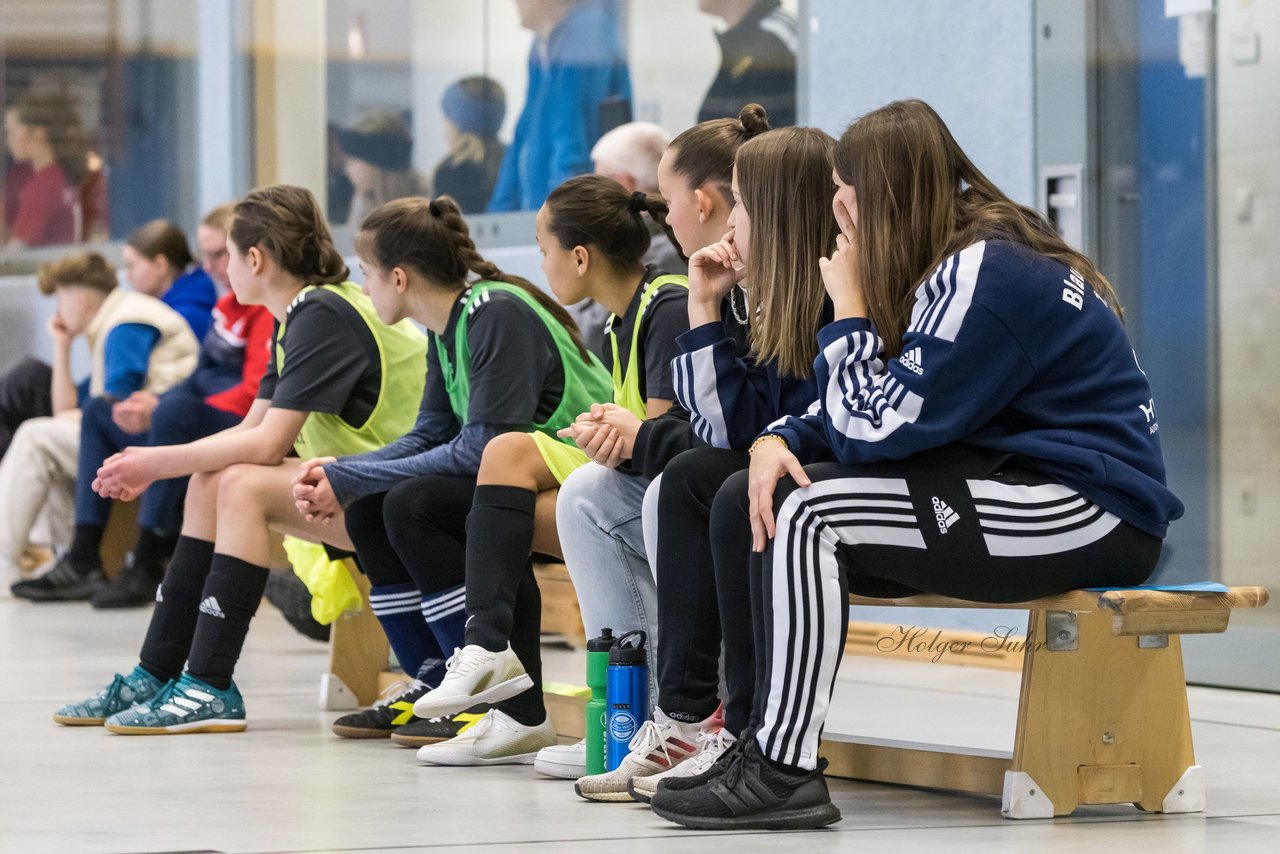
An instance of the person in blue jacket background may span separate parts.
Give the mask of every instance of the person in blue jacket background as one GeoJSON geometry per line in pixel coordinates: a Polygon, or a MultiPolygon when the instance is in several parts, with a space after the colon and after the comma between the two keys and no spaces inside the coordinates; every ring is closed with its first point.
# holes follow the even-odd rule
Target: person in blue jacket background
{"type": "Polygon", "coordinates": [[[528,82],[525,103],[501,167],[489,211],[538,210],[551,190],[572,176],[593,172],[590,150],[601,135],[612,126],[630,120],[632,92],[615,0],[515,0],[523,27],[535,34],[528,61],[528,82]]]}

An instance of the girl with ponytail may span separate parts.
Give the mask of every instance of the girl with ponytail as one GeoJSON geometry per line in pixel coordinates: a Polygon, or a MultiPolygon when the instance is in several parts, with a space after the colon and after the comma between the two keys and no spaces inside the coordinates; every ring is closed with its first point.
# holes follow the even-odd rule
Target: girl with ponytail
{"type": "Polygon", "coordinates": [[[235,206],[227,240],[229,284],[241,305],[264,305],[276,319],[272,356],[250,411],[238,425],[186,445],[127,448],[104,462],[93,485],[101,496],[132,501],[153,481],[190,475],[181,534],[161,584],[138,666],[94,697],[59,710],[54,720],[69,725],[105,724],[112,733],[139,734],[243,731],[246,727],[244,702],[231,677],[251,620],[264,593],[278,533],[350,550],[353,546],[342,529],[299,518],[293,506],[292,482],[299,460],[290,458],[294,448],[306,456],[348,454],[380,448],[411,427],[415,400],[422,394],[426,339],[411,323],[381,324],[369,299],[351,282],[312,193],[299,187],[275,186],[252,192],[235,206]]]}
{"type": "MultiPolygon", "coordinates": [[[[468,520],[483,459],[491,446],[511,440],[574,448],[554,436],[581,412],[610,395],[609,374],[584,345],[566,310],[533,284],[502,272],[478,252],[457,203],[449,197],[392,200],[371,212],[361,225],[356,244],[367,292],[384,321],[416,320],[429,331],[426,386],[415,425],[401,440],[367,454],[309,460],[300,469],[294,491],[298,509],[306,518],[346,529],[372,585],[371,603],[411,683],[371,710],[340,718],[333,726],[339,737],[372,738],[393,735],[399,743],[420,745],[452,736],[467,721],[415,719],[412,703],[444,678],[446,654],[465,644],[467,549],[477,529],[468,520]]],[[[538,746],[556,741],[543,719],[509,718],[497,712],[472,728],[477,735],[501,739],[514,728],[538,746]]],[[[539,643],[538,589],[526,564],[530,548],[526,542],[517,583],[520,603],[532,602],[531,615],[518,621],[513,633],[521,645],[539,643]]],[[[556,554],[552,502],[540,506],[536,551],[556,554]]],[[[479,539],[493,539],[495,533],[480,529],[479,539]]]]}
{"type": "MultiPolygon", "coordinates": [[[[423,747],[418,758],[433,764],[486,764],[533,761],[534,752],[520,734],[532,729],[553,735],[541,697],[539,631],[540,603],[529,564],[530,550],[560,554],[553,520],[539,516],[540,507],[554,511],[558,489],[568,476],[591,461],[573,442],[580,429],[571,423],[558,431],[559,439],[550,433],[506,433],[485,447],[467,527],[474,533],[466,545],[466,625],[464,643],[439,687],[418,700],[414,709],[420,716],[453,715],[484,701],[496,704],[490,715],[502,723],[499,732],[469,731],[450,741],[423,747]]],[[[677,354],[676,337],[687,330],[686,279],[645,266],[643,259],[651,246],[646,214],[663,224],[667,206],[659,196],[628,192],[613,179],[591,175],[572,178],[553,190],[536,216],[536,234],[548,281],[559,302],[570,304],[589,298],[611,310],[604,349],[613,378],[612,402],[635,420],[654,418],[669,410],[675,395],[669,364],[677,354]]],[[[602,404],[611,398],[603,395],[592,403],[602,404]]],[[[594,408],[583,407],[574,416],[594,408]]]]}
{"type": "MultiPolygon", "coordinates": [[[[691,414],[694,437],[678,455],[668,456],[644,503],[652,512],[643,524],[650,560],[656,561],[658,629],[655,712],[617,769],[578,780],[577,793],[594,801],[652,796],[660,780],[697,775],[733,743],[746,724],[753,676],[749,631],[721,631],[721,621],[748,599],[745,577],[720,577],[713,551],[713,501],[725,483],[748,467],[748,448],[759,432],[780,417],[803,414],[817,397],[812,365],[817,329],[831,317],[815,258],[833,246],[837,228],[829,203],[831,137],[814,128],[788,128],[759,133],[735,147],[718,174],[728,177],[724,189],[732,203],[720,237],[690,254],[689,332],[679,340],[681,353],[673,365],[679,401],[691,414]],[[729,696],[719,716],[719,663],[722,647],[729,696]]],[[[713,174],[711,152],[724,152],[723,131],[699,126],[675,138],[659,176],[675,194],[689,189],[690,178],[671,180],[682,161],[697,165],[692,181],[713,174]]],[[[739,120],[743,128],[760,126],[759,107],[747,106],[739,120]]],[[[612,413],[604,419],[611,430],[623,421],[612,413]]],[[[648,471],[657,454],[643,458],[648,471]]],[[[581,513],[593,512],[584,501],[581,513]]]]}

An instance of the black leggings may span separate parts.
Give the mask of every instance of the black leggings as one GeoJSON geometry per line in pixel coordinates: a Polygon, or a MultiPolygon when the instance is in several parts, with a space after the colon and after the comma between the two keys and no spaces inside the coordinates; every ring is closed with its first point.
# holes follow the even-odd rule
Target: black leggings
{"type": "Polygon", "coordinates": [[[345,510],[347,530],[359,556],[361,568],[374,586],[412,583],[425,595],[462,584],[465,577],[465,525],[475,487],[474,478],[428,476],[403,481],[386,493],[367,496],[351,503],[345,510]]]}
{"type": "MultiPolygon", "coordinates": [[[[728,477],[746,468],[750,457],[744,452],[703,447],[681,453],[665,467],[660,484],[656,570],[657,608],[661,640],[657,648],[658,705],[669,715],[686,720],[709,717],[719,704],[718,685],[722,632],[712,547],[712,502],[728,477]]],[[[725,661],[745,666],[745,679],[752,680],[751,657],[741,655],[725,661]]],[[[725,644],[750,643],[750,632],[740,638],[725,634],[725,644]]],[[[748,607],[744,587],[740,587],[743,608],[748,607]]],[[[726,672],[727,682],[735,676],[726,672]]]]}
{"type": "MultiPolygon", "coordinates": [[[[1124,522],[1071,489],[1050,480],[1023,458],[952,444],[907,459],[852,467],[828,463],[805,467],[813,485],[801,491],[789,478],[779,482],[774,501],[778,534],[765,555],[750,558],[746,543],[732,554],[718,555],[718,562],[758,565],[755,612],[736,618],[755,622],[757,686],[753,716],[762,750],[778,764],[815,768],[818,746],[847,632],[849,591],[876,596],[899,596],[921,591],[987,603],[1015,602],[1091,587],[1129,587],[1144,582],[1155,569],[1163,541],[1124,522]]],[[[735,478],[717,498],[717,510],[723,500],[744,517],[748,507],[745,478],[735,478]]]]}
{"type": "MultiPolygon", "coordinates": [[[[347,529],[359,556],[361,565],[373,585],[382,586],[413,583],[424,596],[465,584],[466,573],[466,524],[473,502],[476,485],[475,478],[425,476],[403,481],[384,494],[369,496],[352,503],[346,510],[347,529]]],[[[510,643],[534,683],[532,688],[495,706],[524,725],[536,725],[545,720],[542,692],[540,645],[541,599],[530,566],[519,584],[510,643]]]]}

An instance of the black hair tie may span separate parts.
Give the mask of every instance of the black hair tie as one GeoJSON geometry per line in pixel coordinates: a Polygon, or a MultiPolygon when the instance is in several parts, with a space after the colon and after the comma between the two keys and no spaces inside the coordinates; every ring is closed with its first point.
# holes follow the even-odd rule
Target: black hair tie
{"type": "Polygon", "coordinates": [[[630,195],[629,205],[630,211],[634,213],[639,213],[647,211],[649,207],[647,196],[643,191],[635,191],[630,195]]]}
{"type": "Polygon", "coordinates": [[[439,217],[442,215],[442,211],[436,200],[432,199],[429,203],[428,208],[432,216],[439,217]]]}

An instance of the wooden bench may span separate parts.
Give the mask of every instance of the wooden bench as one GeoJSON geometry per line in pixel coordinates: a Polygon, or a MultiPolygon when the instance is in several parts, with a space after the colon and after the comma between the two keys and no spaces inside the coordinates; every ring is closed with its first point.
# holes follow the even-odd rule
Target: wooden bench
{"type": "Polygon", "coordinates": [[[1195,763],[1179,634],[1223,633],[1234,608],[1261,608],[1269,599],[1265,588],[1242,586],[1223,593],[1126,589],[1101,592],[1079,591],[1023,603],[985,604],[925,594],[897,599],[850,596],[850,604],[920,608],[1025,609],[1029,614],[1013,753],[827,735],[822,748],[833,776],[1001,796],[1006,818],[1046,818],[1071,814],[1079,804],[1132,804],[1145,811],[1170,813],[1199,812],[1205,808],[1205,790],[1200,766],[1195,763]]]}

